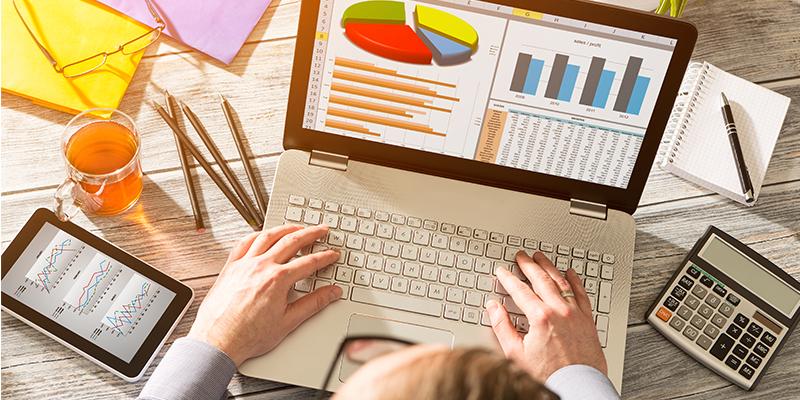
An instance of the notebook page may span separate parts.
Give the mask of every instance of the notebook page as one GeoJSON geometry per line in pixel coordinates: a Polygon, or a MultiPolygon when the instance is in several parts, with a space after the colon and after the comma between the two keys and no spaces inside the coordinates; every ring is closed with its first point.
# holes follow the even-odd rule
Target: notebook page
{"type": "Polygon", "coordinates": [[[789,104],[789,98],[726,72],[711,65],[703,88],[698,92],[697,107],[689,118],[691,122],[675,166],[710,188],[744,204],[744,198],[739,180],[732,149],[726,131],[721,109],[721,92],[724,91],[730,102],[743,152],[754,188],[754,194],[757,199],[789,104]]]}

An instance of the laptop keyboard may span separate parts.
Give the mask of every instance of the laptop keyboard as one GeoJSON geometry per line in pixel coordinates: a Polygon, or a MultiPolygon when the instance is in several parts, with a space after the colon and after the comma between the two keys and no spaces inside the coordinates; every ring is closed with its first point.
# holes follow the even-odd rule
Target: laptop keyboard
{"type": "Polygon", "coordinates": [[[518,331],[527,333],[529,322],[493,275],[497,268],[505,268],[524,281],[528,281],[514,260],[519,249],[530,253],[538,249],[549,258],[563,274],[570,266],[579,274],[589,296],[601,345],[606,346],[612,290],[614,255],[580,248],[447,223],[363,208],[290,194],[285,216],[286,223],[313,225],[324,223],[330,227],[330,234],[303,252],[317,252],[332,248],[340,250],[340,259],[334,264],[318,271],[316,275],[297,282],[294,289],[299,292],[308,293],[322,286],[334,284],[343,289],[342,298],[355,302],[401,310],[475,325],[492,326],[485,312],[485,305],[491,298],[501,302],[509,312],[518,331]]]}

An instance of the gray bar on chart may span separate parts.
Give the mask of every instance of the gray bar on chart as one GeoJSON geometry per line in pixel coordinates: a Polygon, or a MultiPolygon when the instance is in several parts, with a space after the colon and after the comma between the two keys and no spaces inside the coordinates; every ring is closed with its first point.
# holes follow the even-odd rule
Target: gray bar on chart
{"type": "Polygon", "coordinates": [[[605,62],[605,58],[592,57],[591,63],[579,102],[579,104],[592,106],[599,81],[605,62]]]}
{"type": "Polygon", "coordinates": [[[522,93],[532,56],[528,54],[519,53],[512,79],[510,90],[516,92],[522,93]]]}
{"type": "Polygon", "coordinates": [[[627,108],[636,80],[638,76],[643,59],[641,58],[631,56],[629,58],[617,96],[613,110],[620,112],[626,112],[627,108]]]}
{"type": "Polygon", "coordinates": [[[566,66],[568,62],[568,56],[560,54],[556,54],[551,72],[549,78],[545,94],[545,98],[557,99],[560,90],[566,66]]]}

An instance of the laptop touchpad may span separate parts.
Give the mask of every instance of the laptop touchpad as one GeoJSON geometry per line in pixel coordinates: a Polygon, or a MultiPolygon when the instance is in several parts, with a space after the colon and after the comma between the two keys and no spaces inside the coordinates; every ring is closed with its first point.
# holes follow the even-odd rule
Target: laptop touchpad
{"type": "MultiPolygon", "coordinates": [[[[353,314],[350,318],[347,331],[347,337],[366,336],[373,336],[398,339],[419,344],[440,344],[453,347],[454,335],[449,331],[376,317],[360,314],[353,314]]],[[[357,360],[346,356],[341,359],[339,379],[342,383],[363,364],[357,360]]]]}

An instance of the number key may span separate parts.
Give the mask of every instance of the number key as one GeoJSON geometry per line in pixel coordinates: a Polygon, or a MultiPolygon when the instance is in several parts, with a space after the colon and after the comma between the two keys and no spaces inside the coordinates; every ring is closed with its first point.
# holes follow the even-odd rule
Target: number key
{"type": "Polygon", "coordinates": [[[697,309],[700,303],[700,301],[697,297],[690,295],[686,298],[685,303],[686,305],[693,310],[697,309]]]}
{"type": "Polygon", "coordinates": [[[731,316],[734,309],[734,307],[729,304],[730,303],[725,302],[720,306],[718,311],[726,317],[730,317],[731,316]]]}

